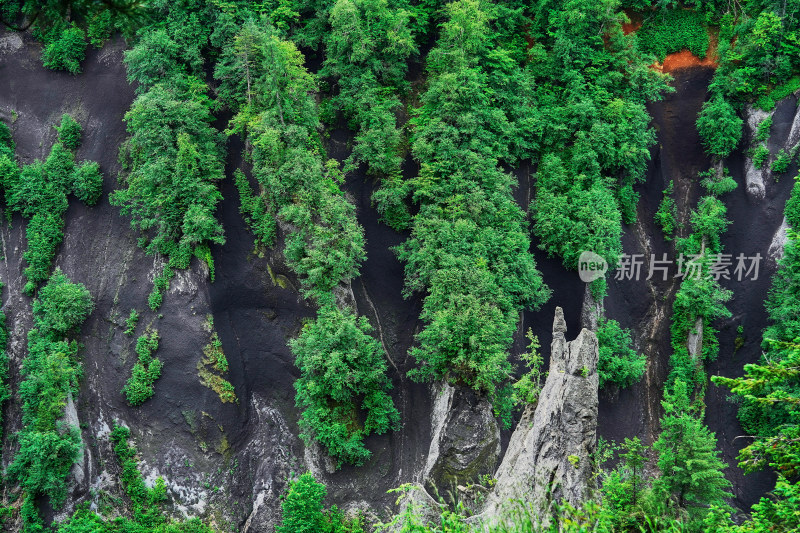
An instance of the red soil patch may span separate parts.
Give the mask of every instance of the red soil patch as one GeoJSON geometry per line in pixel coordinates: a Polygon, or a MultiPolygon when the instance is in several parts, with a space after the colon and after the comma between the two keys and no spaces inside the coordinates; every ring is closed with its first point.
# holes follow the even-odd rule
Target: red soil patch
{"type": "Polygon", "coordinates": [[[717,47],[717,37],[716,33],[710,33],[709,38],[709,47],[705,59],[701,59],[686,49],[667,55],[663,63],[654,63],[651,68],[664,72],[672,72],[682,68],[701,67],[708,67],[717,68],[718,64],[717,47]]]}
{"type": "Polygon", "coordinates": [[[630,21],[622,24],[622,29],[624,34],[627,35],[636,31],[641,28],[643,22],[643,18],[641,14],[630,10],[624,10],[630,21]]]}

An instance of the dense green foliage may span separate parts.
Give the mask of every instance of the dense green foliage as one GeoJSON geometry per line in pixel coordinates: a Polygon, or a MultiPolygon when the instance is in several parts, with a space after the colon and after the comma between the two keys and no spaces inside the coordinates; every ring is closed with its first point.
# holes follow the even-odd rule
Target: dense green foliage
{"type": "Polygon", "coordinates": [[[372,454],[363,446],[363,437],[372,433],[381,434],[398,426],[399,416],[388,393],[391,383],[386,376],[387,364],[379,341],[369,335],[371,329],[365,316],[358,318],[348,310],[343,311],[333,306],[325,306],[320,310],[316,319],[305,326],[299,338],[289,342],[302,376],[295,382],[297,405],[303,410],[300,425],[307,443],[312,436],[326,447],[331,456],[342,462],[361,464],[372,454]]]}
{"type": "Polygon", "coordinates": [[[289,267],[299,276],[303,293],[320,305],[317,319],[305,325],[298,339],[290,342],[301,376],[295,384],[297,405],[302,409],[301,425],[306,443],[316,439],[338,462],[363,463],[370,455],[362,440],[371,433],[383,433],[397,426],[398,414],[389,395],[390,382],[386,376],[387,367],[380,343],[369,335],[371,329],[365,318],[358,319],[350,309],[337,307],[333,289],[354,277],[365,257],[363,230],[356,220],[354,208],[339,188],[343,180],[337,161],[327,160],[318,135],[319,116],[312,94],[316,82],[303,65],[303,57],[293,43],[280,39],[275,29],[248,18],[224,49],[214,74],[221,82],[220,93],[237,112],[231,122],[230,131],[245,134],[251,147],[252,173],[259,188],[255,192],[245,173],[237,172],[236,183],[241,199],[241,209],[260,245],[274,245],[278,236],[278,220],[286,224],[284,256],[289,267]]]}
{"type": "Polygon", "coordinates": [[[599,346],[598,374],[600,387],[612,383],[622,388],[628,387],[639,381],[644,373],[646,362],[646,355],[637,353],[631,346],[630,330],[621,328],[617,321],[600,317],[598,322],[597,337],[599,346]]]}
{"type": "Polygon", "coordinates": [[[662,62],[668,54],[687,49],[695,55],[705,59],[709,43],[709,38],[702,14],[695,11],[675,8],[666,10],[659,10],[646,17],[641,27],[637,32],[640,45],[643,51],[654,54],[662,62]]]}
{"type": "Polygon", "coordinates": [[[130,136],[120,150],[124,169],[119,178],[123,187],[111,194],[110,201],[131,217],[131,226],[141,233],[140,244],[148,254],[165,256],[169,260],[156,280],[147,304],[154,310],[160,307],[175,270],[187,268],[193,255],[207,263],[213,277],[213,265],[209,244],[224,244],[223,228],[215,216],[216,207],[222,198],[216,183],[224,177],[224,136],[212,126],[214,102],[209,98],[209,88],[204,81],[204,61],[201,50],[210,43],[214,6],[190,3],[186,6],[159,1],[148,4],[153,13],[153,22],[140,29],[135,47],[125,53],[129,81],[138,83],[138,96],[125,117],[130,136]]]}
{"type": "Polygon", "coordinates": [[[800,180],[797,180],[784,212],[789,226],[787,241],[765,305],[771,322],[764,332],[762,346],[764,353],[759,364],[745,365],[745,377],[732,379],[719,376],[711,378],[715,383],[728,387],[743,400],[738,415],[744,429],[756,439],[741,451],[739,458],[741,467],[747,472],[765,468],[771,469],[779,475],[773,498],[764,498],[753,510],[753,520],[743,526],[746,531],[765,531],[771,523],[787,530],[800,525],[800,517],[796,512],[800,488],[800,377],[798,371],[800,331],[800,258],[797,229],[800,225],[800,180]]]}
{"type": "Polygon", "coordinates": [[[163,363],[151,355],[158,349],[159,339],[157,330],[149,330],[137,338],[135,349],[137,360],[134,364],[131,376],[127,381],[122,391],[130,405],[135,406],[140,405],[154,395],[154,383],[160,377],[163,363]]]}
{"type": "Polygon", "coordinates": [[[536,405],[542,388],[545,375],[541,369],[543,362],[543,358],[540,352],[540,345],[538,337],[532,334],[530,328],[525,335],[529,342],[528,351],[520,355],[520,358],[525,365],[527,371],[522,375],[518,381],[513,384],[514,389],[512,397],[513,402],[518,405],[536,405]]]}
{"type": "Polygon", "coordinates": [[[664,415],[661,420],[661,434],[653,446],[658,455],[658,466],[661,474],[656,483],[656,490],[664,491],[678,509],[685,509],[688,513],[688,525],[691,530],[703,529],[696,524],[705,517],[709,505],[723,505],[731,495],[727,490],[731,485],[721,472],[726,465],[718,456],[716,449],[716,438],[703,423],[702,411],[698,413],[691,405],[687,384],[681,381],[675,381],[671,391],[665,391],[665,398],[662,404],[664,408],[664,415]]]}
{"type": "Polygon", "coordinates": [[[741,138],[743,121],[738,116],[733,106],[720,96],[716,96],[704,103],[697,120],[698,131],[708,154],[721,159],[727,157],[737,146],[741,138]]]}
{"type": "MultiPolygon", "coordinates": [[[[116,191],[110,196],[111,203],[122,207],[122,212],[131,216],[131,226],[142,233],[140,244],[148,254],[159,254],[170,257],[166,270],[187,268],[193,254],[212,243],[224,244],[222,225],[215,219],[214,212],[221,196],[215,182],[223,178],[223,152],[221,135],[211,127],[212,117],[204,83],[191,76],[176,75],[171,81],[157,84],[139,96],[125,117],[131,135],[122,149],[128,170],[121,179],[125,187],[116,191]]],[[[171,276],[166,274],[167,287],[171,276]]]]}
{"type": "Polygon", "coordinates": [[[45,67],[56,70],[65,70],[72,74],[79,74],[81,69],[80,64],[84,60],[86,50],[85,33],[82,29],[73,26],[65,28],[61,31],[58,37],[49,39],[42,53],[42,59],[45,67]]]}
{"type": "Polygon", "coordinates": [[[80,434],[77,427],[71,426],[62,421],[65,406],[77,392],[82,371],[78,355],[79,347],[76,341],[67,341],[66,336],[80,326],[93,309],[93,304],[87,288],[80,284],[73,284],[57,269],[43,288],[33,306],[35,328],[28,332],[28,353],[23,361],[21,372],[23,379],[19,386],[19,396],[22,401],[22,429],[18,433],[19,448],[7,470],[9,478],[19,483],[26,495],[21,511],[25,532],[44,531],[35,503],[37,497],[45,495],[56,508],[63,503],[66,495],[68,473],[80,454],[80,434]]]}
{"type": "Polygon", "coordinates": [[[217,332],[214,330],[213,319],[212,315],[207,315],[207,327],[210,332],[210,341],[203,349],[203,356],[197,365],[198,374],[202,384],[217,393],[222,403],[238,403],[238,399],[236,395],[234,386],[226,379],[223,376],[228,373],[229,365],[222,348],[222,343],[217,332]]]}
{"type": "Polygon", "coordinates": [[[787,0],[787,2],[765,2],[749,1],[741,5],[722,6],[718,13],[720,26],[719,45],[720,64],[711,87],[713,92],[732,100],[756,99],[759,105],[771,108],[775,100],[771,93],[776,90],[785,94],[784,86],[791,84],[800,67],[800,19],[796,15],[800,6],[796,0],[787,0]]]}
{"type": "MultiPolygon", "coordinates": [[[[798,504],[800,500],[800,386],[800,344],[781,342],[768,337],[764,337],[770,351],[762,363],[745,365],[745,376],[733,379],[715,376],[711,379],[717,384],[728,387],[736,394],[746,400],[755,409],[763,409],[768,416],[778,414],[779,418],[770,420],[771,429],[761,428],[754,441],[739,453],[740,466],[748,472],[767,467],[776,472],[778,478],[771,497],[764,497],[754,506],[751,520],[741,526],[740,531],[793,531],[800,528],[800,514],[798,504]]],[[[781,264],[781,270],[785,273],[787,262],[781,264]]],[[[799,237],[794,234],[791,239],[795,240],[799,237]]]]}
{"type": "Polygon", "coordinates": [[[28,222],[26,229],[28,248],[22,255],[28,265],[24,272],[28,282],[25,287],[25,292],[32,296],[39,283],[47,279],[58,247],[63,238],[64,215],[67,209],[67,194],[72,193],[88,205],[95,203],[102,189],[102,176],[96,163],[84,162],[76,166],[74,160],[74,151],[80,144],[81,133],[79,124],[70,116],[64,115],[60,126],[56,127],[60,136],[44,162],[36,161],[19,169],[13,159],[13,144],[4,152],[0,152],[0,182],[5,192],[6,203],[9,209],[20,213],[28,222]]]}
{"type": "Polygon", "coordinates": [[[513,162],[529,144],[526,119],[525,76],[510,51],[491,39],[493,19],[489,4],[468,0],[450,3],[445,9],[448,19],[442,26],[440,38],[428,57],[428,85],[414,119],[413,155],[421,164],[420,174],[410,181],[413,200],[419,204],[419,212],[413,219],[411,237],[398,248],[399,256],[406,264],[406,292],[425,292],[421,318],[425,324],[411,353],[422,365],[411,373],[417,379],[446,379],[475,389],[494,399],[506,385],[511,369],[507,353],[521,308],[536,308],[548,298],[549,290],[544,286],[530,250],[522,213],[512,196],[513,178],[499,167],[500,161],[513,162]],[[496,85],[502,71],[508,78],[505,85],[496,85]]]}
{"type": "Polygon", "coordinates": [[[538,167],[535,198],[531,205],[534,233],[540,240],[539,246],[549,253],[559,255],[567,268],[576,269],[579,253],[589,250],[603,256],[613,269],[621,253],[621,222],[635,222],[638,197],[632,186],[644,179],[650,147],[656,141],[644,103],[658,99],[667,87],[664,76],[648,68],[653,56],[640,52],[635,35],[624,35],[621,26],[626,17],[617,4],[586,4],[569,0],[536,5],[530,31],[534,44],[529,53],[532,59],[529,68],[537,83],[534,99],[540,112],[533,129],[538,136],[538,167]]]}
{"type": "Polygon", "coordinates": [[[281,504],[282,510],[282,521],[276,528],[276,533],[363,533],[360,519],[346,520],[335,506],[330,509],[324,509],[324,500],[328,492],[324,485],[316,481],[311,473],[305,473],[290,482],[288,491],[281,504]]]}
{"type": "Polygon", "coordinates": [[[138,311],[135,309],[131,309],[129,316],[126,318],[125,325],[126,323],[125,335],[131,336],[134,333],[140,317],[138,311]]]}
{"type": "Polygon", "coordinates": [[[654,216],[656,222],[662,229],[666,240],[671,240],[677,227],[677,206],[675,200],[672,196],[674,192],[674,182],[671,180],[668,186],[663,192],[663,197],[654,216]]]}
{"type": "Polygon", "coordinates": [[[260,187],[256,194],[244,174],[238,175],[237,184],[242,200],[242,210],[261,244],[273,245],[277,235],[276,217],[289,224],[284,254],[288,264],[300,277],[304,293],[318,301],[330,301],[333,287],[354,277],[365,256],[363,230],[357,223],[353,207],[340,190],[341,174],[335,161],[325,161],[317,130],[319,123],[315,102],[310,93],[314,88],[314,79],[303,66],[303,57],[293,43],[280,40],[270,28],[248,21],[242,27],[230,45],[223,50],[223,59],[216,71],[224,90],[235,92],[230,86],[249,76],[254,91],[250,101],[238,102],[238,113],[232,120],[232,131],[247,133],[252,149],[253,176],[260,187]],[[249,47],[246,54],[242,51],[245,46],[249,47]]]}
{"type": "Polygon", "coordinates": [[[363,162],[370,173],[384,178],[383,185],[373,198],[382,219],[395,229],[405,229],[410,222],[410,215],[404,201],[409,190],[400,175],[404,137],[397,123],[396,113],[401,104],[398,95],[406,91],[404,76],[407,70],[409,57],[417,52],[409,10],[398,7],[404,3],[385,0],[337,0],[329,13],[330,29],[325,35],[325,62],[320,76],[335,78],[337,91],[331,100],[333,108],[344,113],[350,124],[357,131],[352,152],[345,166],[345,171],[363,162]]]}
{"type": "MultiPolygon", "coordinates": [[[[720,238],[730,222],[725,218],[726,210],[724,203],[713,194],[701,198],[696,209],[692,211],[690,218],[692,232],[688,237],[677,240],[676,247],[682,258],[681,269],[684,274],[673,304],[673,312],[671,328],[671,341],[673,352],[670,360],[671,370],[668,381],[670,386],[677,380],[681,380],[694,390],[701,392],[705,390],[706,382],[704,363],[716,358],[719,347],[715,329],[712,324],[714,320],[732,316],[724,305],[732,296],[731,291],[722,288],[718,277],[711,273],[717,254],[723,253],[720,238]],[[698,353],[689,353],[689,336],[699,336],[701,340],[698,353]]],[[[727,181],[723,174],[722,178],[706,177],[709,188],[719,191],[727,190],[727,181]]]]}

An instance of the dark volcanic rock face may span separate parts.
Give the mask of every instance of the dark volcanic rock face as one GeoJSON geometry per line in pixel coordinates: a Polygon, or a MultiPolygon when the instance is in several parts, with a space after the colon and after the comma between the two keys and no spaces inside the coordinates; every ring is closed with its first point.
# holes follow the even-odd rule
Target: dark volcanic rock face
{"type": "MultiPolygon", "coordinates": [[[[230,174],[241,165],[242,146],[236,138],[229,141],[228,178],[221,184],[224,200],[218,212],[226,231],[227,244],[213,248],[217,279],[211,284],[206,267],[194,259],[189,270],[177,274],[159,312],[153,314],[146,305],[153,278],[160,270],[162,259],[144,256],[126,217],[108,203],[108,193],[116,187],[118,148],[126,136],[123,118],[135,95],[125,78],[121,40],[89,52],[79,77],[43,69],[38,44],[23,36],[0,32],[0,117],[11,125],[21,163],[45,157],[57,135],[52,126],[68,111],[85,127],[78,160],[98,160],[105,177],[103,199],[92,209],[71,199],[65,222],[65,237],[55,262],[72,280],[87,285],[97,307],[82,329],[84,380],[75,404],[86,449],[72,493],[61,515],[103,491],[119,494],[117,466],[107,437],[115,421],[130,426],[147,480],[163,475],[180,512],[213,515],[217,521],[243,531],[270,532],[279,514],[279,498],[291,473],[310,470],[328,486],[330,502],[380,513],[390,511],[394,497],[385,491],[403,483],[422,479],[431,446],[434,403],[428,386],[411,382],[404,374],[416,364],[407,352],[419,327],[420,298],[402,298],[403,267],[390,248],[407,238],[380,222],[369,200],[376,183],[356,171],[345,184],[366,233],[368,258],[352,285],[358,312],[368,317],[388,354],[395,402],[402,415],[402,430],[366,440],[374,458],[365,467],[334,470],[314,447],[306,449],[298,435],[293,383],[298,374],[286,343],[315,312],[295,291],[297,283],[281,260],[280,250],[254,251],[252,238],[239,214],[239,199],[230,174]],[[135,337],[124,336],[124,320],[135,307],[141,314],[137,335],[148,326],[158,329],[162,341],[156,355],[165,363],[154,397],[139,408],[129,408],[120,392],[133,366],[135,337]],[[197,367],[209,338],[206,316],[211,315],[230,366],[229,380],[235,387],[238,403],[222,404],[216,393],[201,384],[197,367]]],[[[694,129],[695,116],[705,97],[711,70],[696,69],[675,72],[677,92],[650,108],[660,135],[646,183],[640,187],[639,223],[625,229],[624,245],[626,253],[660,253],[672,250],[652,221],[667,182],[674,178],[683,219],[699,195],[696,172],[709,167],[694,129]]],[[[635,342],[650,360],[646,380],[629,390],[601,392],[599,432],[614,439],[638,434],[650,442],[656,432],[669,355],[669,315],[676,284],[669,282],[611,283],[606,306],[609,316],[634,329],[635,342]]],[[[730,168],[741,187],[725,198],[733,224],[723,238],[726,251],[765,254],[780,223],[791,180],[766,181],[766,198],[755,201],[744,192],[744,159],[732,158],[730,168]]],[[[734,285],[733,319],[719,325],[721,352],[709,373],[739,374],[743,364],[758,359],[760,334],[767,320],[762,305],[775,263],[766,262],[758,282],[734,285]],[[733,341],[738,323],[745,327],[746,345],[734,352],[733,341]]],[[[26,223],[17,216],[0,228],[3,250],[0,277],[6,285],[3,297],[10,334],[12,390],[16,393],[31,320],[31,299],[22,294],[26,223]]],[[[539,312],[523,312],[513,353],[525,350],[523,332],[530,327],[547,347],[555,306],[563,306],[569,330],[578,331],[584,288],[577,275],[536,250],[537,262],[554,296],[539,312]]],[[[734,406],[726,401],[724,391],[708,387],[708,423],[716,433],[726,461],[733,465],[741,441],[734,406]]],[[[20,426],[20,401],[12,398],[5,410],[3,461],[6,466],[17,446],[11,436],[20,426]]],[[[729,469],[742,505],[750,503],[765,490],[765,475],[743,479],[736,468],[729,469]]],[[[796,103],[791,98],[775,112],[775,150],[788,134],[796,103]]],[[[349,133],[336,129],[328,146],[331,157],[346,158],[349,133]]],[[[522,166],[517,197],[526,208],[531,194],[531,168],[522,166]]],[[[480,456],[475,472],[484,473],[497,458],[480,456]]],[[[465,412],[479,408],[465,396],[459,403],[465,412]]],[[[469,434],[453,433],[455,440],[469,440],[469,434]]],[[[503,448],[510,432],[503,432],[503,448]]],[[[474,435],[476,443],[488,435],[474,435]]]]}

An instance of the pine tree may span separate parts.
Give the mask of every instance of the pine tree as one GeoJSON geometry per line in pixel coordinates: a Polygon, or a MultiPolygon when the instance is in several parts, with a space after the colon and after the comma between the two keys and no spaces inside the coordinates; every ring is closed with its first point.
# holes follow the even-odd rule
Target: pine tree
{"type": "Polygon", "coordinates": [[[727,489],[732,485],[725,478],[722,471],[726,465],[718,456],[715,436],[704,424],[700,413],[690,404],[686,382],[677,379],[670,391],[665,391],[665,400],[661,402],[666,412],[661,420],[661,434],[653,447],[659,453],[658,464],[661,475],[657,482],[657,488],[667,493],[678,507],[687,510],[691,518],[702,518],[701,510],[712,504],[722,505],[731,495],[727,489]]]}
{"type": "Polygon", "coordinates": [[[638,494],[640,493],[644,485],[643,468],[647,460],[647,446],[641,443],[639,437],[634,437],[633,439],[625,438],[620,456],[630,473],[629,480],[633,506],[637,505],[638,494]]]}

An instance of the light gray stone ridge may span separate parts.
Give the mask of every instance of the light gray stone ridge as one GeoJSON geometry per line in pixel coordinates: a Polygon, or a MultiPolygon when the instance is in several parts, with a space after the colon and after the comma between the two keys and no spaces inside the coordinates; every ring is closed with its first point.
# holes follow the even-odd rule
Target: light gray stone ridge
{"type": "MultiPolygon", "coordinates": [[[[771,243],[768,249],[768,257],[776,263],[782,258],[785,246],[788,239],[788,223],[785,216],[784,217],[780,227],[776,231],[772,238],[771,243]]],[[[797,115],[800,116],[800,111],[797,115]]]]}
{"type": "MultiPolygon", "coordinates": [[[[746,191],[753,199],[760,200],[765,197],[765,173],[769,173],[769,165],[765,164],[764,168],[760,169],[756,168],[751,157],[747,155],[745,163],[745,171],[746,191]]],[[[761,110],[749,104],[745,109],[745,122],[748,133],[748,137],[754,146],[757,133],[758,125],[764,120],[771,116],[772,113],[761,110]]]]}
{"type": "Polygon", "coordinates": [[[593,497],[592,455],[595,451],[598,407],[598,342],[594,332],[584,328],[574,341],[567,342],[565,338],[566,326],[562,308],[556,307],[549,372],[536,406],[528,406],[511,438],[505,455],[495,475],[496,484],[487,498],[481,514],[473,521],[485,524],[495,523],[522,501],[527,504],[544,525],[548,524],[557,504],[567,502],[576,506],[593,497]]]}
{"type": "Polygon", "coordinates": [[[438,492],[442,497],[455,491],[459,484],[477,483],[480,476],[494,472],[501,452],[499,428],[488,400],[463,387],[454,387],[445,383],[433,387],[434,400],[432,418],[432,436],[426,464],[418,481],[434,495],[438,492]]]}
{"type": "Polygon", "coordinates": [[[599,317],[603,315],[603,309],[602,302],[597,302],[593,296],[591,291],[590,284],[586,284],[585,288],[581,313],[581,327],[597,332],[599,317]]]}

